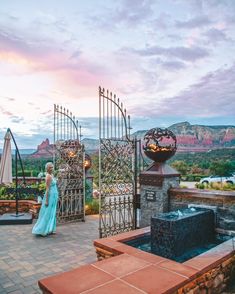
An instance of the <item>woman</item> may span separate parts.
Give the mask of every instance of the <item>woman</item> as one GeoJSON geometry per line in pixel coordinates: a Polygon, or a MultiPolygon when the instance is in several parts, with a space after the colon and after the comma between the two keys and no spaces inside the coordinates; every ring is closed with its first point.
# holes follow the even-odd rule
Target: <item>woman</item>
{"type": "Polygon", "coordinates": [[[46,192],[44,196],[42,201],[42,205],[40,210],[38,219],[32,230],[32,233],[36,235],[40,235],[45,236],[49,234],[55,233],[56,229],[56,213],[58,197],[58,192],[56,183],[56,179],[53,176],[53,171],[54,167],[52,163],[48,162],[45,167],[46,169],[46,192]]]}

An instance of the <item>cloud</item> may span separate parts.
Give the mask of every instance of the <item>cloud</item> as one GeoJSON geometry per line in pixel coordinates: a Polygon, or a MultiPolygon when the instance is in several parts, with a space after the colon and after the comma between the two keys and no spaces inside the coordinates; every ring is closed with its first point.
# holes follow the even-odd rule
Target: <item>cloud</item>
{"type": "Polygon", "coordinates": [[[233,40],[229,39],[224,31],[215,28],[211,28],[203,34],[207,39],[207,41],[209,44],[213,44],[215,45],[220,42],[228,41],[232,41],[233,40]]]}
{"type": "Polygon", "coordinates": [[[153,11],[151,7],[154,2],[153,0],[134,0],[136,1],[130,0],[123,0],[122,5],[120,9],[116,11],[115,20],[121,22],[125,22],[129,24],[134,25],[138,24],[146,19],[153,14],[153,11]]]}
{"type": "Polygon", "coordinates": [[[76,92],[75,89],[77,90],[82,87],[86,87],[90,91],[93,87],[97,88],[101,80],[108,84],[110,81],[110,68],[102,63],[101,59],[97,58],[97,61],[92,61],[92,59],[88,59],[78,47],[72,54],[69,50],[61,50],[61,44],[53,40],[40,39],[28,38],[21,32],[10,32],[0,29],[0,59],[3,62],[14,65],[16,67],[11,67],[11,73],[18,73],[20,67],[21,73],[45,73],[51,77],[60,88],[66,89],[67,93],[76,92]]]}
{"type": "Polygon", "coordinates": [[[15,116],[11,116],[11,122],[14,123],[20,123],[24,121],[24,118],[22,117],[15,116]]]}
{"type": "Polygon", "coordinates": [[[181,46],[177,47],[172,47],[166,48],[158,46],[153,46],[143,49],[138,49],[126,48],[120,49],[124,52],[127,51],[143,56],[159,56],[172,57],[180,59],[184,61],[188,61],[193,62],[204,58],[209,56],[209,52],[207,49],[200,47],[196,46],[192,47],[185,47],[181,46]]]}
{"type": "Polygon", "coordinates": [[[88,22],[90,26],[94,27],[99,28],[104,31],[112,31],[117,29],[121,25],[126,25],[130,27],[135,27],[140,25],[152,16],[154,12],[151,6],[154,4],[154,0],[122,0],[121,2],[117,2],[117,4],[112,6],[112,8],[106,8],[108,7],[103,8],[101,12],[91,15],[88,22]]]}
{"type": "Polygon", "coordinates": [[[158,17],[154,19],[150,22],[153,30],[154,30],[158,29],[157,30],[161,29],[162,30],[166,30],[171,24],[171,15],[167,13],[161,13],[158,17]]]}
{"type": "Polygon", "coordinates": [[[74,51],[74,52],[71,56],[70,58],[72,59],[75,58],[75,59],[80,57],[82,53],[82,51],[81,50],[78,50],[74,51]]]}
{"type": "Polygon", "coordinates": [[[201,15],[203,16],[198,16],[185,21],[176,21],[175,24],[176,28],[190,29],[195,28],[200,28],[202,27],[211,25],[213,22],[205,15],[201,15]]]}
{"type": "Polygon", "coordinates": [[[174,71],[180,70],[186,68],[186,67],[185,63],[178,61],[165,61],[167,62],[163,62],[161,65],[161,67],[167,70],[174,71]]]}
{"type": "MultiPolygon", "coordinates": [[[[39,70],[55,70],[61,68],[63,65],[62,60],[65,58],[60,58],[63,54],[59,50],[55,43],[51,40],[28,38],[28,36],[16,31],[0,30],[0,59],[1,61],[9,64],[21,66],[22,72],[27,72],[39,70]]],[[[14,69],[12,66],[12,71],[14,74],[14,69]]]]}
{"type": "Polygon", "coordinates": [[[228,116],[233,116],[235,107],[235,64],[227,69],[222,68],[208,74],[201,78],[198,83],[193,84],[189,88],[182,91],[179,95],[164,99],[154,107],[152,105],[144,104],[139,107],[132,107],[132,112],[136,115],[148,115],[154,117],[159,116],[164,117],[164,116],[200,118],[208,118],[228,116]]]}
{"type": "Polygon", "coordinates": [[[4,96],[0,95],[0,97],[5,99],[9,101],[15,101],[16,99],[12,97],[6,96],[4,96]]]}
{"type": "Polygon", "coordinates": [[[4,107],[0,106],[0,113],[1,113],[7,116],[12,116],[13,114],[13,113],[5,109],[4,107]]]}
{"type": "Polygon", "coordinates": [[[55,32],[64,33],[68,32],[68,24],[64,18],[56,16],[51,14],[45,13],[40,12],[32,22],[31,25],[34,30],[40,30],[40,31],[44,30],[48,30],[48,27],[55,32]]]}

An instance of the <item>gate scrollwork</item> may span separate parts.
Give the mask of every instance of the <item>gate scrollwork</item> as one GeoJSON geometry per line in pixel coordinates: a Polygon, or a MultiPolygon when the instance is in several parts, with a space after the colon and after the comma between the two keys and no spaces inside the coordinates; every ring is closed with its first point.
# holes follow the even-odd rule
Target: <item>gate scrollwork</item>
{"type": "Polygon", "coordinates": [[[101,238],[127,231],[133,230],[136,225],[135,219],[136,220],[134,208],[134,196],[136,191],[135,182],[135,152],[136,140],[130,138],[130,117],[126,115],[126,111],[116,96],[103,89],[99,88],[100,130],[100,156],[99,173],[100,179],[99,183],[100,193],[100,218],[99,229],[101,238]]]}
{"type": "Polygon", "coordinates": [[[59,196],[57,211],[57,217],[59,222],[65,222],[77,220],[84,220],[84,197],[85,193],[84,176],[84,147],[78,139],[78,128],[73,116],[68,114],[70,113],[61,107],[55,105],[54,112],[55,129],[54,133],[55,143],[55,163],[57,172],[59,196]]]}

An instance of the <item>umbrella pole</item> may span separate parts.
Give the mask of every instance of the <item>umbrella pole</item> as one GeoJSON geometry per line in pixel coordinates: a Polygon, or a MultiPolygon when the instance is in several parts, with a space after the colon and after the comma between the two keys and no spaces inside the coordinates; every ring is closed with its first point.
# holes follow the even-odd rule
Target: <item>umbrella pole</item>
{"type": "Polygon", "coordinates": [[[18,216],[18,167],[17,162],[18,164],[17,159],[17,149],[15,152],[15,192],[16,208],[16,216],[18,216]]]}
{"type": "Polygon", "coordinates": [[[11,132],[10,128],[8,128],[8,132],[10,132],[12,138],[16,149],[15,152],[15,170],[16,174],[15,179],[15,186],[16,184],[15,192],[16,208],[16,212],[15,217],[22,216],[25,214],[19,214],[18,211],[18,200],[19,196],[18,189],[18,157],[19,159],[23,175],[23,182],[25,185],[25,179],[24,170],[21,158],[18,147],[16,143],[15,139],[12,132],[11,132]]]}

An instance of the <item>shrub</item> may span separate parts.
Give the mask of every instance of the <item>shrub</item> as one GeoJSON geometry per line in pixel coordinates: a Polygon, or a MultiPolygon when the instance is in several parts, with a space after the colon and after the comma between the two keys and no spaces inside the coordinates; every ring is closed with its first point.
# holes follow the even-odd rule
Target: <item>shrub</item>
{"type": "Polygon", "coordinates": [[[221,183],[210,183],[209,185],[198,183],[195,184],[196,188],[201,189],[206,189],[204,188],[208,189],[213,190],[230,191],[235,191],[235,184],[221,183]]]}
{"type": "Polygon", "coordinates": [[[99,200],[97,199],[92,199],[91,201],[87,202],[86,201],[85,210],[86,215],[97,214],[99,213],[99,200]]]}
{"type": "Polygon", "coordinates": [[[211,183],[210,185],[211,189],[217,190],[228,191],[234,191],[235,189],[235,184],[223,183],[211,183]]]}
{"type": "Polygon", "coordinates": [[[201,189],[205,189],[205,185],[201,183],[196,183],[195,186],[196,188],[201,189]]]}
{"type": "Polygon", "coordinates": [[[210,183],[209,185],[211,189],[217,190],[221,190],[222,186],[222,183],[210,183]]]}
{"type": "Polygon", "coordinates": [[[194,181],[194,175],[187,175],[187,181],[194,181]]]}
{"type": "Polygon", "coordinates": [[[223,185],[223,189],[225,190],[229,190],[227,191],[232,190],[230,191],[234,190],[235,190],[235,184],[226,183],[223,185]]]}
{"type": "Polygon", "coordinates": [[[4,195],[5,195],[6,189],[6,187],[2,186],[4,187],[0,187],[0,197],[4,195]]]}

